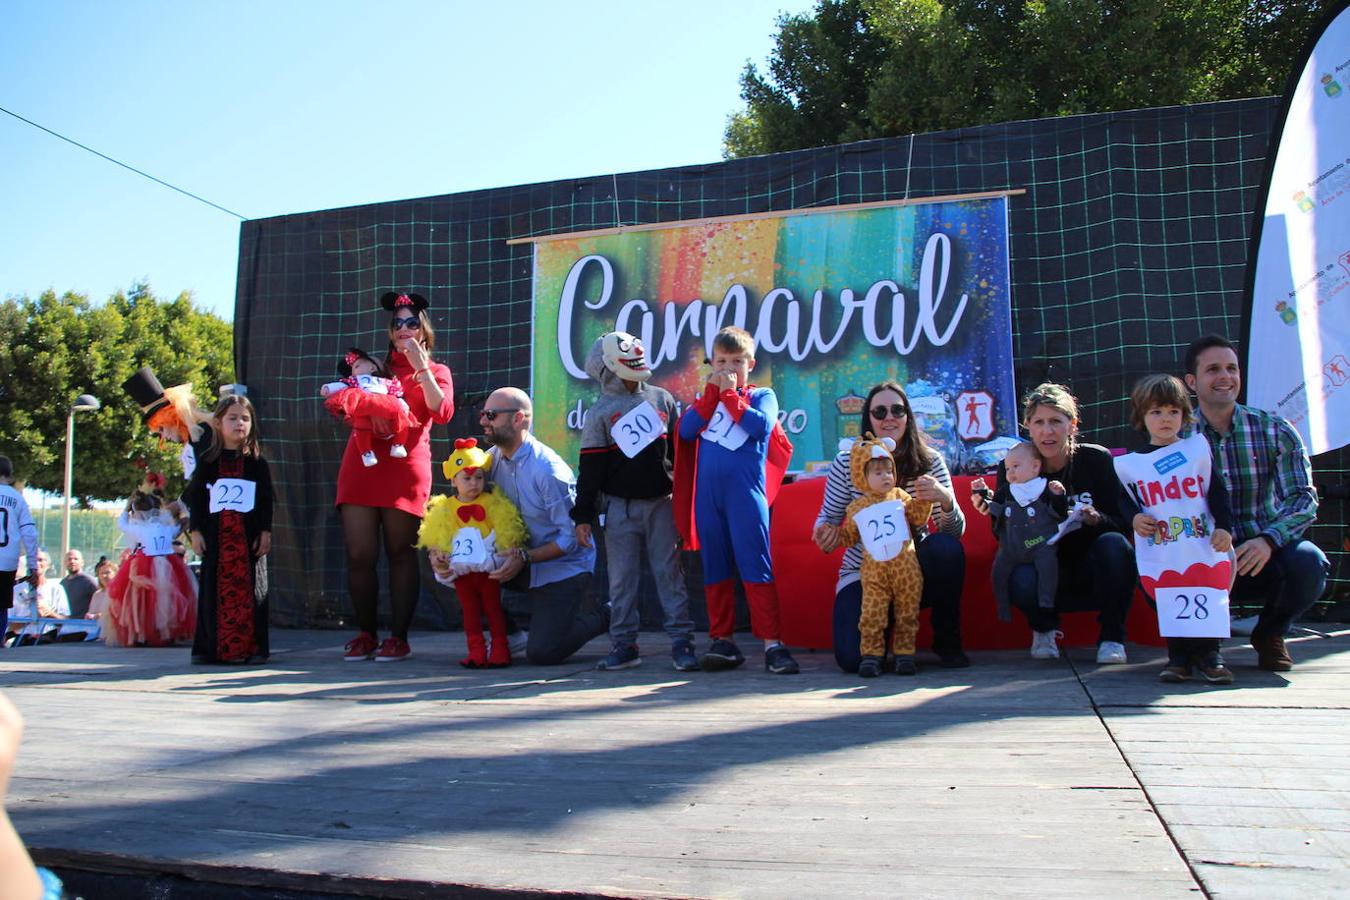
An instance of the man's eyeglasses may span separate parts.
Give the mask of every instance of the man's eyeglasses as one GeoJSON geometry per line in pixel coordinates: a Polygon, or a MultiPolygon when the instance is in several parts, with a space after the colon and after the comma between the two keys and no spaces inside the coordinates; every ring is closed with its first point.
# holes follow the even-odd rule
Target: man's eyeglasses
{"type": "Polygon", "coordinates": [[[417,317],[409,317],[405,318],[394,318],[392,321],[392,326],[395,330],[402,329],[416,329],[420,327],[420,319],[417,317]]]}
{"type": "Polygon", "coordinates": [[[480,412],[480,418],[485,418],[490,420],[494,420],[496,416],[502,413],[513,413],[519,411],[519,408],[503,408],[499,409],[485,409],[480,412]]]}
{"type": "Polygon", "coordinates": [[[888,407],[885,405],[880,405],[873,407],[870,411],[872,420],[883,420],[890,417],[898,420],[904,418],[908,415],[908,411],[906,407],[901,404],[892,404],[888,407]]]}

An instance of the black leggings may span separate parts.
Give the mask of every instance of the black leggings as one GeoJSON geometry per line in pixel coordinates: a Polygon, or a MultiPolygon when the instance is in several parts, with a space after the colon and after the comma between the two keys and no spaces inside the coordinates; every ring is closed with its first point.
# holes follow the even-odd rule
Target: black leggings
{"type": "Polygon", "coordinates": [[[421,520],[415,516],[397,509],[344,504],[340,508],[347,557],[349,591],[357,624],[361,631],[376,635],[379,588],[376,568],[379,554],[381,531],[389,570],[391,606],[391,634],[406,641],[420,591],[418,561],[415,545],[421,520]]]}

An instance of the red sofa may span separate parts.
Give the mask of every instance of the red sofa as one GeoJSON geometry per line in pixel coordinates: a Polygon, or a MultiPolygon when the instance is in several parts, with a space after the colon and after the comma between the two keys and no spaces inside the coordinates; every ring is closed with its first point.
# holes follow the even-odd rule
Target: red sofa
{"type": "MultiPolygon", "coordinates": [[[[832,648],[832,608],[841,550],[825,556],[811,541],[811,531],[822,500],[825,478],[816,476],[782,486],[773,508],[771,526],[773,566],[780,597],[783,640],[791,646],[822,649],[832,648]]],[[[966,650],[1026,648],[1030,643],[1030,632],[1023,617],[1014,612],[1013,622],[999,622],[990,584],[990,574],[996,546],[987,519],[970,507],[970,476],[954,477],[955,494],[968,520],[962,543],[966,554],[966,581],[961,601],[963,642],[966,650]]],[[[1137,590],[1126,622],[1130,642],[1162,646],[1154,613],[1137,590]]],[[[1062,616],[1063,645],[1089,646],[1095,643],[1097,632],[1096,613],[1073,613],[1062,616]]],[[[931,646],[931,631],[924,615],[918,640],[920,648],[931,646]]]]}

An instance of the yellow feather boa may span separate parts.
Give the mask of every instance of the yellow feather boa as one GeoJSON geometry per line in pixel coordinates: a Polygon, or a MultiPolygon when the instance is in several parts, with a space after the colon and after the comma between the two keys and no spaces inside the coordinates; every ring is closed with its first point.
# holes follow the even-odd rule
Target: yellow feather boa
{"type": "Polygon", "coordinates": [[[517,508],[501,492],[486,490],[470,503],[463,503],[454,496],[438,495],[429,498],[425,517],[419,529],[417,547],[448,552],[452,548],[454,535],[462,528],[471,525],[482,534],[485,539],[495,533],[495,547],[500,551],[524,546],[526,541],[526,528],[517,508]],[[478,505],[484,508],[487,518],[483,521],[472,520],[466,523],[458,515],[459,507],[468,505],[478,505]]]}

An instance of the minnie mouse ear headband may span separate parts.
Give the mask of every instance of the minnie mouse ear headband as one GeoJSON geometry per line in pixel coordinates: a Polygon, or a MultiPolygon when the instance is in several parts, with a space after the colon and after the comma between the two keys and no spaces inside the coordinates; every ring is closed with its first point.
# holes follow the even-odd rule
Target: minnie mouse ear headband
{"type": "Polygon", "coordinates": [[[383,308],[391,312],[395,312],[404,308],[410,308],[415,312],[419,313],[428,308],[428,301],[419,294],[396,292],[391,291],[382,295],[379,302],[383,308]]]}
{"type": "Polygon", "coordinates": [[[487,470],[491,464],[491,457],[482,449],[478,447],[476,438],[455,439],[454,449],[449,458],[443,462],[442,468],[446,478],[451,481],[460,471],[466,471],[471,474],[478,469],[487,470]]]}
{"type": "Polygon", "coordinates": [[[382,369],[381,365],[374,359],[358,347],[349,347],[338,364],[337,371],[341,377],[346,378],[352,376],[352,366],[358,361],[364,359],[375,365],[377,371],[382,369]]]}

